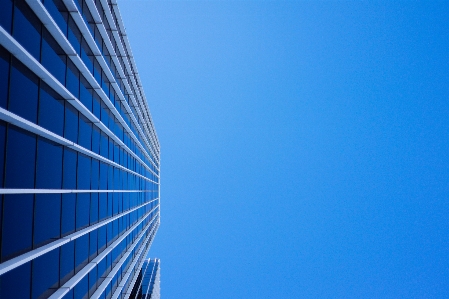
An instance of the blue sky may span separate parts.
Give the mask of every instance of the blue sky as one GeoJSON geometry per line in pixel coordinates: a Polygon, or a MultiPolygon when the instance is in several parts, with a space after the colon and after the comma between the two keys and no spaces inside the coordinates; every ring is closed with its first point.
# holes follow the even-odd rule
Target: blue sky
{"type": "Polygon", "coordinates": [[[449,30],[447,2],[249,1],[140,1],[119,1],[121,11],[161,144],[161,226],[149,255],[161,258],[162,298],[449,298],[449,30]]]}

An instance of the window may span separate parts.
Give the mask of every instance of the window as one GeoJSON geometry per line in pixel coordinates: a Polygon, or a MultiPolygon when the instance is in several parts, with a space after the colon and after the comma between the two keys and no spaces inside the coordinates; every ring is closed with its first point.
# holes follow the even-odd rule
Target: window
{"type": "Polygon", "coordinates": [[[67,56],[65,53],[56,41],[51,35],[45,27],[43,31],[42,54],[41,64],[63,85],[65,84],[67,56]]]}
{"type": "MultiPolygon", "coordinates": [[[[7,50],[0,46],[0,107],[7,109],[7,105],[8,89],[9,81],[10,58],[11,55],[7,50]]],[[[0,25],[4,25],[1,23],[2,21],[2,16],[0,15],[0,25]]],[[[2,6],[3,4],[6,1],[2,1],[2,6]]],[[[8,3],[11,1],[7,0],[6,2],[8,3]]],[[[2,10],[4,9],[3,7],[2,10]]]]}
{"type": "Polygon", "coordinates": [[[32,194],[9,194],[4,196],[3,216],[2,233],[2,262],[19,255],[31,249],[32,245],[33,207],[34,195],[32,194]]]}
{"type": "Polygon", "coordinates": [[[29,298],[30,294],[30,290],[31,282],[30,283],[31,275],[31,262],[28,262],[0,276],[0,298],[29,298]]]}
{"type": "Polygon", "coordinates": [[[66,194],[62,194],[62,198],[61,221],[62,221],[61,226],[62,231],[61,232],[62,236],[68,235],[69,234],[75,231],[75,218],[76,198],[76,194],[70,193],[66,194]]]}
{"type": "Polygon", "coordinates": [[[78,153],[66,147],[64,147],[63,168],[63,188],[66,189],[76,189],[77,167],[77,159],[78,153]]]}
{"type": "Polygon", "coordinates": [[[91,193],[91,197],[90,216],[90,223],[91,225],[98,222],[99,204],[99,193],[91,193]]]}
{"type": "Polygon", "coordinates": [[[35,204],[34,219],[34,246],[37,247],[43,245],[52,241],[60,237],[60,230],[61,208],[61,194],[36,194],[35,204]]]}
{"type": "Polygon", "coordinates": [[[75,66],[71,60],[68,60],[67,63],[68,68],[67,69],[66,86],[69,91],[77,98],[79,99],[80,95],[79,93],[80,91],[80,73],[76,66],[75,66]]]}
{"type": "Polygon", "coordinates": [[[78,111],[68,102],[66,102],[65,109],[65,122],[64,137],[68,139],[73,142],[77,143],[78,141],[78,111]]]}
{"type": "Polygon", "coordinates": [[[4,168],[5,160],[1,157],[5,157],[5,152],[6,140],[6,123],[0,120],[0,188],[4,187],[3,186],[4,176],[4,168]]]}
{"type": "Polygon", "coordinates": [[[38,77],[35,75],[19,61],[15,58],[13,58],[12,63],[11,75],[10,80],[9,110],[14,113],[36,124],[37,118],[38,89],[38,77]]]}
{"type": "Polygon", "coordinates": [[[35,159],[36,139],[35,135],[14,126],[8,125],[7,143],[6,162],[6,173],[5,188],[34,188],[35,167],[35,159]]]}
{"type": "Polygon", "coordinates": [[[44,0],[44,5],[51,16],[54,19],[58,26],[60,28],[64,35],[67,35],[67,28],[68,14],[67,10],[65,6],[62,2],[61,0],[46,0],[45,2],[44,0]]]}
{"type": "Polygon", "coordinates": [[[80,100],[85,107],[90,111],[92,112],[92,104],[93,90],[91,86],[88,82],[83,75],[81,75],[80,96],[80,100]]]}
{"type": "Polygon", "coordinates": [[[89,213],[90,203],[90,193],[78,193],[77,195],[76,212],[76,229],[79,230],[89,225],[89,217],[90,211],[89,213]]]}
{"type": "Polygon", "coordinates": [[[40,87],[39,106],[39,111],[38,124],[43,127],[56,134],[63,136],[64,122],[64,103],[63,98],[58,95],[55,91],[48,86],[45,82],[41,81],[40,87]]]}
{"type": "Polygon", "coordinates": [[[14,14],[13,35],[16,40],[38,61],[40,60],[40,56],[41,28],[41,24],[39,20],[35,15],[28,5],[25,1],[15,1],[16,6],[14,10],[14,14]]]}
{"type": "Polygon", "coordinates": [[[62,285],[66,282],[74,275],[75,259],[74,241],[67,243],[60,247],[60,285],[62,285]]]}
{"type": "Polygon", "coordinates": [[[80,114],[79,121],[79,145],[80,145],[85,148],[90,150],[91,148],[92,134],[92,124],[84,115],[80,114]]]}
{"type": "Polygon", "coordinates": [[[59,248],[47,253],[37,258],[32,261],[33,265],[32,270],[32,298],[46,298],[56,291],[58,287],[59,281],[59,248]]]}
{"type": "Polygon", "coordinates": [[[86,234],[76,239],[75,240],[75,271],[76,273],[80,270],[86,265],[88,261],[89,241],[89,234],[86,234]]]}
{"type": "Polygon", "coordinates": [[[62,185],[62,167],[63,147],[39,136],[38,141],[37,168],[36,177],[36,188],[41,189],[60,189],[62,185]]]}
{"type": "Polygon", "coordinates": [[[78,183],[77,188],[80,189],[85,190],[89,190],[90,188],[91,176],[91,158],[83,154],[78,154],[78,183]]]}

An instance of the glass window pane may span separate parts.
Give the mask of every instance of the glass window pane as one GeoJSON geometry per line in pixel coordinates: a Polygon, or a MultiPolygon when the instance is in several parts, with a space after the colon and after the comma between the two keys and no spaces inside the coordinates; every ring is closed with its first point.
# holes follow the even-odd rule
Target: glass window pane
{"type": "Polygon", "coordinates": [[[61,194],[36,194],[35,202],[34,221],[34,247],[40,246],[50,242],[60,237],[61,204],[61,194]]]}
{"type": "Polygon", "coordinates": [[[93,127],[92,138],[92,151],[98,154],[100,153],[100,131],[97,126],[94,125],[93,127]]]}
{"type": "Polygon", "coordinates": [[[31,9],[25,1],[15,1],[14,17],[13,32],[14,37],[36,60],[40,60],[41,24],[39,20],[31,9]]]}
{"type": "Polygon", "coordinates": [[[32,298],[46,298],[56,291],[58,287],[59,281],[59,247],[33,260],[32,275],[32,298]]]}
{"type": "Polygon", "coordinates": [[[40,87],[39,107],[39,111],[38,124],[43,127],[63,137],[64,119],[64,102],[62,98],[52,89],[48,85],[42,81],[40,87]]]}
{"type": "Polygon", "coordinates": [[[61,30],[64,34],[65,35],[67,34],[67,30],[68,12],[65,6],[62,2],[61,0],[46,0],[45,2],[44,0],[44,5],[61,30]]]}
{"type": "Polygon", "coordinates": [[[31,249],[32,243],[33,210],[34,195],[32,194],[9,194],[4,196],[3,216],[2,233],[2,262],[25,252],[31,249]]]}
{"type": "Polygon", "coordinates": [[[76,273],[80,270],[87,264],[88,260],[88,252],[89,248],[88,247],[89,241],[88,236],[89,238],[89,234],[86,234],[76,239],[75,240],[75,271],[76,273]]]}
{"type": "Polygon", "coordinates": [[[78,153],[66,147],[64,147],[63,170],[63,188],[66,189],[76,189],[77,166],[77,159],[78,153]]]}
{"type": "Polygon", "coordinates": [[[60,247],[61,248],[60,269],[60,285],[62,285],[66,282],[74,275],[75,259],[74,241],[67,243],[60,247]]]}
{"type": "Polygon", "coordinates": [[[65,110],[65,128],[64,137],[68,139],[73,142],[78,143],[78,112],[72,105],[67,102],[66,101],[65,110]]]}
{"type": "Polygon", "coordinates": [[[36,180],[36,188],[41,189],[61,189],[62,183],[62,169],[63,147],[46,139],[39,137],[38,140],[37,165],[36,180]]]}
{"type": "Polygon", "coordinates": [[[89,225],[89,219],[90,197],[90,193],[77,193],[76,215],[76,229],[79,230],[89,225]]]}
{"type": "Polygon", "coordinates": [[[36,138],[34,134],[31,134],[26,131],[11,125],[9,125],[7,135],[6,169],[5,188],[34,188],[34,183],[36,138]]]}
{"type": "Polygon", "coordinates": [[[31,262],[28,262],[0,276],[0,298],[30,298],[30,293],[31,281],[30,283],[31,275],[31,262]]]}
{"type": "Polygon", "coordinates": [[[37,118],[38,89],[38,77],[31,72],[31,71],[15,58],[13,58],[12,63],[10,82],[9,109],[12,112],[36,124],[37,118]]]}
{"type": "Polygon", "coordinates": [[[90,241],[89,248],[89,256],[90,256],[89,260],[91,260],[97,256],[97,230],[93,231],[89,234],[90,241]]]}
{"type": "Polygon", "coordinates": [[[74,288],[74,299],[82,299],[87,298],[88,292],[88,276],[86,276],[78,282],[74,288]]]}
{"type": "MultiPolygon", "coordinates": [[[[0,47],[0,107],[5,108],[6,110],[7,106],[8,88],[9,84],[9,80],[10,58],[10,54],[6,49],[1,46],[0,47]]],[[[2,21],[1,15],[1,11],[0,13],[0,25],[2,21]]],[[[7,3],[10,3],[10,0],[6,0],[7,3]]],[[[2,6],[3,4],[6,1],[2,1],[2,6]]]]}
{"type": "Polygon", "coordinates": [[[90,217],[90,223],[91,225],[97,222],[98,220],[98,215],[99,209],[98,211],[99,205],[99,193],[91,193],[91,198],[90,217]]]}
{"type": "Polygon", "coordinates": [[[107,216],[107,193],[99,193],[99,219],[100,221],[106,218],[107,216]]]}
{"type": "Polygon", "coordinates": [[[99,161],[95,159],[92,159],[92,163],[91,180],[91,189],[94,190],[98,190],[99,188],[99,161]]]}
{"type": "Polygon", "coordinates": [[[100,162],[100,184],[99,189],[102,190],[107,190],[107,186],[108,170],[108,166],[104,162],[100,162]]]}
{"type": "Polygon", "coordinates": [[[63,85],[65,85],[66,67],[67,60],[67,56],[60,46],[47,30],[44,27],[43,33],[42,56],[41,62],[44,67],[63,85]]]}
{"type": "Polygon", "coordinates": [[[80,114],[79,123],[79,145],[80,145],[85,148],[90,150],[91,148],[92,134],[92,124],[84,115],[80,114]]]}
{"type": "Polygon", "coordinates": [[[2,189],[4,180],[3,181],[4,175],[4,169],[5,161],[4,156],[5,158],[6,142],[6,123],[0,120],[0,189],[1,187],[2,189]]]}
{"type": "Polygon", "coordinates": [[[89,190],[90,188],[91,174],[91,158],[85,155],[79,153],[78,158],[78,183],[77,188],[80,189],[85,190],[89,190]]]}
{"type": "Polygon", "coordinates": [[[81,76],[80,95],[80,100],[85,107],[90,111],[92,111],[92,106],[93,90],[92,88],[82,74],[81,76]]]}
{"type": "Polygon", "coordinates": [[[69,58],[67,61],[67,65],[66,86],[69,91],[77,98],[79,99],[80,83],[80,73],[77,68],[69,58]]]}
{"type": "Polygon", "coordinates": [[[78,54],[79,55],[80,55],[82,34],[81,33],[78,28],[75,22],[71,16],[69,16],[68,27],[68,39],[71,44],[78,54]]]}
{"type": "Polygon", "coordinates": [[[76,194],[72,193],[68,193],[70,194],[62,194],[62,210],[61,208],[62,214],[61,216],[62,220],[62,226],[61,224],[62,232],[62,236],[64,236],[71,233],[75,231],[75,220],[76,198],[76,194]]]}

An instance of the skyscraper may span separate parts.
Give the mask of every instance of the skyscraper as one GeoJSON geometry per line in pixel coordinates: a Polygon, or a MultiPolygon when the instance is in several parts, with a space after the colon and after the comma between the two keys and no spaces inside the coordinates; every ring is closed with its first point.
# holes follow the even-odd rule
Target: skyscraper
{"type": "Polygon", "coordinates": [[[147,259],[143,264],[141,271],[137,279],[133,289],[131,293],[130,299],[160,299],[160,259],[147,259]]]}
{"type": "Polygon", "coordinates": [[[0,287],[0,298],[128,298],[159,226],[159,180],[160,146],[117,5],[115,0],[0,0],[0,287]]]}

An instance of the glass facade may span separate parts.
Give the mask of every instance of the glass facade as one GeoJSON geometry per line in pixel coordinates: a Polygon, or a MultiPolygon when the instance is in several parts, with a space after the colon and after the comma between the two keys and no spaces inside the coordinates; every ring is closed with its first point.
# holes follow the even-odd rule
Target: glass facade
{"type": "Polygon", "coordinates": [[[131,294],[129,298],[136,299],[160,299],[160,259],[147,259],[143,264],[139,275],[137,279],[131,294]]]}
{"type": "Polygon", "coordinates": [[[160,223],[159,194],[160,147],[116,1],[112,0],[0,0],[0,298],[129,298],[160,223]]]}

